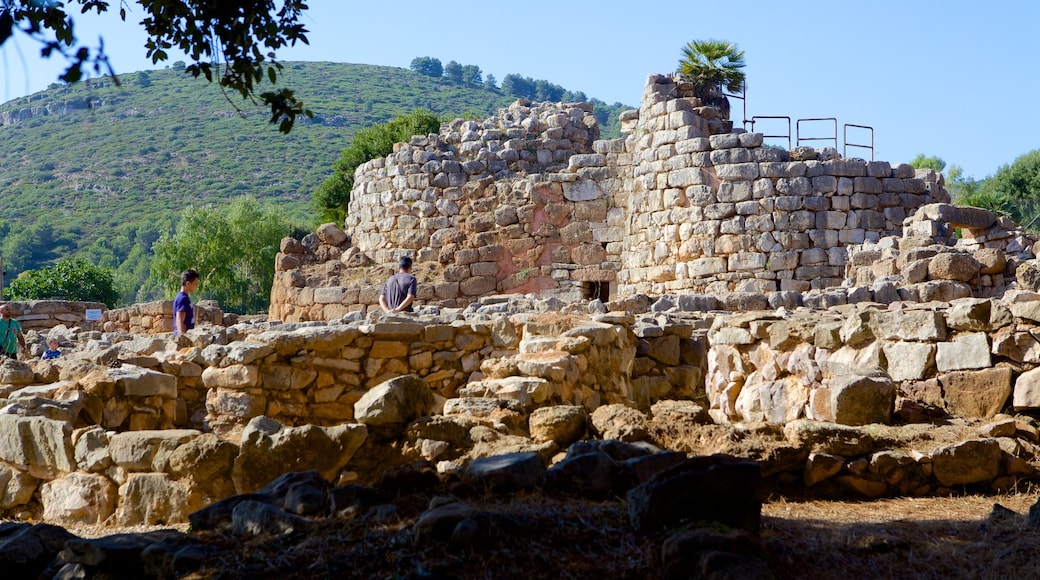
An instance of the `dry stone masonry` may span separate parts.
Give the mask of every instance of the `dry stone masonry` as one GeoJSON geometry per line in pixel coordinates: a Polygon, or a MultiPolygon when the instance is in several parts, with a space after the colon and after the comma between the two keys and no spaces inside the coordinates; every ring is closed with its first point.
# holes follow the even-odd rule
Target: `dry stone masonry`
{"type": "Polygon", "coordinates": [[[733,131],[713,107],[701,107],[690,86],[667,76],[649,76],[640,110],[622,114],[624,139],[598,140],[598,126],[588,103],[554,104],[519,101],[483,122],[456,120],[437,134],[417,136],[390,155],[359,166],[344,229],[329,223],[303,241],[285,240],[277,261],[270,316],[280,320],[328,320],[377,304],[379,287],[398,255],[412,255],[421,281],[419,302],[457,308],[496,293],[551,295],[570,301],[645,293],[751,291],[804,291],[842,285],[848,263],[847,247],[901,234],[904,220],[924,205],[949,201],[938,174],[901,165],[840,158],[834,149],[786,151],[763,145],[763,135],[733,131]]]}

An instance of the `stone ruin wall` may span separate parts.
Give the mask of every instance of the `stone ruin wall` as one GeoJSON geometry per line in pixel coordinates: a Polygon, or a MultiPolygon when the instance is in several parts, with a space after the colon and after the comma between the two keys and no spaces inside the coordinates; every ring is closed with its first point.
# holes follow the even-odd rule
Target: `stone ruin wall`
{"type": "Polygon", "coordinates": [[[329,227],[299,242],[286,239],[277,260],[270,316],[279,320],[329,320],[377,304],[379,289],[401,254],[415,258],[420,304],[463,307],[480,297],[500,293],[555,295],[567,301],[600,297],[605,300],[637,293],[752,291],[803,291],[843,284],[847,262],[846,247],[901,234],[904,219],[926,204],[949,201],[939,174],[902,165],[839,158],[836,151],[801,148],[792,153],[764,145],[762,134],[730,132],[713,107],[700,107],[690,89],[667,76],[650,75],[640,110],[622,114],[624,139],[598,140],[598,127],[588,104],[516,103],[483,122],[456,120],[437,135],[417,136],[386,157],[359,166],[344,231],[329,227]]]}
{"type": "Polygon", "coordinates": [[[90,328],[91,324],[97,325],[97,330],[101,329],[103,322],[96,322],[86,321],[86,310],[91,309],[102,310],[102,317],[107,313],[107,307],[104,303],[49,300],[37,301],[14,301],[4,302],[11,307],[12,317],[18,320],[24,332],[47,330],[58,326],[90,328]]]}
{"type": "MultiPolygon", "coordinates": [[[[104,313],[102,328],[105,332],[125,332],[135,334],[154,334],[171,333],[174,329],[173,300],[161,300],[145,303],[133,304],[122,308],[109,310],[104,313]]],[[[195,310],[196,325],[209,324],[220,326],[234,324],[237,317],[223,313],[216,301],[208,300],[193,303],[195,310]]]]}
{"type": "Polygon", "coordinates": [[[0,364],[0,384],[7,411],[0,418],[0,507],[11,515],[37,504],[46,517],[94,524],[111,516],[121,525],[183,522],[188,512],[230,494],[251,492],[281,471],[284,452],[336,481],[365,436],[365,426],[354,423],[357,401],[383,380],[411,373],[436,393],[436,417],[409,430],[405,443],[424,459],[451,462],[462,452],[450,424],[509,433],[511,443],[550,457],[559,450],[551,442],[526,439],[538,408],[572,403],[591,412],[615,402],[644,412],[629,421],[666,421],[672,426],[709,423],[705,409],[717,423],[771,424],[790,453],[763,461],[766,470],[805,479],[804,486],[838,486],[863,496],[932,494],[967,484],[1006,489],[1037,472],[1028,462],[1040,456],[1040,424],[1024,416],[1004,417],[1002,411],[1040,411],[1040,351],[1032,334],[1040,331],[1040,295],[1020,291],[1003,300],[970,298],[891,310],[872,303],[844,304],[821,311],[727,313],[701,310],[695,302],[644,304],[636,314],[616,312],[590,316],[557,312],[531,313],[538,305],[490,300],[453,317],[394,317],[383,321],[201,329],[188,333],[195,346],[174,351],[159,337],[140,337],[109,345],[96,343],[76,359],[0,364]],[[913,426],[883,427],[897,416],[908,422],[947,414],[982,422],[970,441],[946,446],[932,444],[913,426]],[[89,361],[100,366],[79,375],[89,361]]]}

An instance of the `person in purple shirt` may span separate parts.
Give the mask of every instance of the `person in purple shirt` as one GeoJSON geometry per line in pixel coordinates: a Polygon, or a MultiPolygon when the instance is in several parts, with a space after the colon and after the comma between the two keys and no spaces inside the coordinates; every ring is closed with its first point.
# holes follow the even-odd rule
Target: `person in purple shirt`
{"type": "Polygon", "coordinates": [[[408,311],[413,312],[412,304],[415,298],[417,290],[417,279],[410,273],[412,268],[412,259],[406,256],[399,259],[399,271],[395,274],[385,283],[379,298],[379,305],[385,313],[408,311]]]}
{"type": "Polygon", "coordinates": [[[200,277],[199,273],[191,268],[182,273],[181,278],[182,286],[174,301],[174,335],[183,335],[186,331],[195,327],[194,314],[194,309],[190,299],[190,294],[196,291],[199,285],[200,277]]]}

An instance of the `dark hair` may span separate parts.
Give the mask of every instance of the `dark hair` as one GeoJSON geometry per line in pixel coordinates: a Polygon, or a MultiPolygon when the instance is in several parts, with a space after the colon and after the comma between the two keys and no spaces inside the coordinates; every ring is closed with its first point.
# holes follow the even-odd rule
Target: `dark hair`
{"type": "Polygon", "coordinates": [[[399,260],[398,264],[400,269],[405,270],[411,269],[413,263],[412,258],[406,256],[402,256],[399,260]]]}
{"type": "Polygon", "coordinates": [[[183,272],[181,276],[181,284],[183,285],[198,279],[200,276],[198,272],[192,269],[188,269],[183,272]]]}

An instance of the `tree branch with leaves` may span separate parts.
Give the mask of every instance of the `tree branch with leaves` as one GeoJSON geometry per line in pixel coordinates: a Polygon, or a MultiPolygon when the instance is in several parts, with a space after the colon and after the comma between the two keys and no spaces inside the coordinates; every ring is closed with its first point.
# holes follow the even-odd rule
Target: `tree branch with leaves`
{"type": "MultiPolygon", "coordinates": [[[[276,85],[282,66],[276,59],[276,49],[308,42],[301,18],[308,5],[302,0],[137,0],[146,15],[140,23],[147,33],[146,54],[155,63],[167,60],[169,50],[176,47],[194,61],[186,67],[186,72],[213,82],[215,78],[222,89],[238,93],[244,99],[270,107],[270,123],[277,123],[283,133],[289,132],[299,115],[313,116],[288,87],[257,93],[264,82],[276,85]]],[[[30,0],[0,0],[0,47],[19,32],[42,44],[41,55],[48,58],[61,54],[70,64],[58,78],[70,84],[82,79],[85,69],[117,78],[102,42],[96,47],[81,46],[76,38],[72,7],[78,5],[80,14],[108,12],[111,3],[103,0],[69,0],[65,2],[30,0]]],[[[119,16],[125,23],[129,6],[126,0],[119,0],[119,16]]]]}

